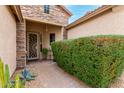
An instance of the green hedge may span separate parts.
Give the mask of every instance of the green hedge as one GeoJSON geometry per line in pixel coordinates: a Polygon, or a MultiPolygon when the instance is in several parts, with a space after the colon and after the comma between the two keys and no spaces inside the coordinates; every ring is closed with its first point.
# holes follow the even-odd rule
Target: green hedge
{"type": "Polygon", "coordinates": [[[117,78],[121,74],[124,67],[124,37],[122,36],[98,36],[94,37],[87,37],[71,40],[61,41],[57,42],[53,42],[51,46],[52,46],[52,50],[53,52],[54,58],[59,66],[71,74],[76,76],[80,79],[82,80],[89,85],[93,87],[109,87],[109,86],[113,80],[117,78]]]}

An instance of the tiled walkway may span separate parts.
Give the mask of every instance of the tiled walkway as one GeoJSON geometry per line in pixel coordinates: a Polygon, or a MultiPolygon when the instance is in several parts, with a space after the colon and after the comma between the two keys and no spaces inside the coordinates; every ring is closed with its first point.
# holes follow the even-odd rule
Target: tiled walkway
{"type": "Polygon", "coordinates": [[[26,87],[35,88],[45,88],[43,87],[48,88],[82,88],[82,87],[84,88],[89,87],[81,81],[77,79],[77,78],[73,76],[68,74],[68,73],[64,71],[60,68],[59,68],[55,62],[49,61],[42,61],[40,62],[31,62],[27,65],[28,69],[30,69],[33,73],[34,71],[37,75],[36,79],[32,81],[26,83],[26,87]]]}

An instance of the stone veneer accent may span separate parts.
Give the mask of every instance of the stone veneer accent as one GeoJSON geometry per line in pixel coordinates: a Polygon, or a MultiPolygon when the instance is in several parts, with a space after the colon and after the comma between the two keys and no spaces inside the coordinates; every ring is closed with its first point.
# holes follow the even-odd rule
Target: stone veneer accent
{"type": "Polygon", "coordinates": [[[17,47],[16,45],[17,50],[15,51],[17,51],[16,58],[17,64],[17,68],[22,68],[26,66],[26,29],[25,25],[26,27],[25,22],[22,23],[17,23],[17,31],[16,35],[17,33],[16,37],[17,35],[16,39],[17,47]]]}
{"type": "Polygon", "coordinates": [[[44,6],[42,5],[21,5],[21,10],[24,17],[32,18],[36,19],[40,19],[44,21],[47,21],[63,25],[64,26],[68,24],[68,20],[70,16],[59,6],[55,5],[50,5],[50,13],[48,14],[44,13],[44,6]]]}

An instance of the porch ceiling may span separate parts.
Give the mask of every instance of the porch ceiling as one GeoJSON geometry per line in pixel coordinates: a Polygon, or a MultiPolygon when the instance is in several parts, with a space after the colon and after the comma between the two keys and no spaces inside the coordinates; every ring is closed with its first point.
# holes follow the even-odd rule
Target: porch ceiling
{"type": "Polygon", "coordinates": [[[38,23],[51,25],[61,27],[64,25],[59,24],[46,21],[40,20],[41,19],[29,18],[24,18],[25,20],[29,22],[33,22],[38,23]]]}

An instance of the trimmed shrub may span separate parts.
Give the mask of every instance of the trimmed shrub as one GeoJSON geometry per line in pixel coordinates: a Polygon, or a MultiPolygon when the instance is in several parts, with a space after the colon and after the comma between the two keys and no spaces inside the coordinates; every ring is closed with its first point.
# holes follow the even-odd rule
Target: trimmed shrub
{"type": "Polygon", "coordinates": [[[86,37],[72,40],[68,40],[56,42],[53,42],[51,46],[52,46],[52,49],[54,57],[58,65],[66,71],[82,80],[89,85],[93,87],[109,87],[109,86],[116,78],[120,76],[124,67],[124,37],[120,36],[98,36],[94,37],[86,37]]]}

